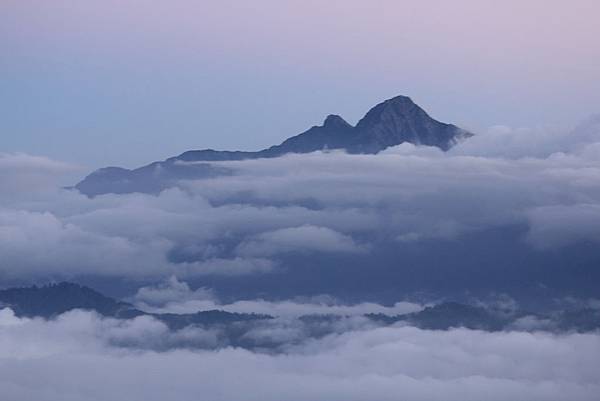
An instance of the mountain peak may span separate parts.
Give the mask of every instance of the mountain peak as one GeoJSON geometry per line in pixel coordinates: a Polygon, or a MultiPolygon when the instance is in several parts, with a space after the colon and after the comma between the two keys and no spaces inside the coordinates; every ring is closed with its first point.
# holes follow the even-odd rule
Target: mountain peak
{"type": "Polygon", "coordinates": [[[343,149],[349,153],[360,154],[375,154],[387,148],[407,142],[417,145],[435,146],[445,151],[464,138],[468,138],[471,134],[453,125],[440,122],[432,118],[408,96],[396,96],[380,103],[371,109],[354,127],[338,115],[328,115],[321,126],[314,126],[303,132],[287,139],[281,143],[259,151],[230,151],[196,150],[189,151],[161,162],[157,162],[132,170],[116,168],[107,168],[91,174],[74,187],[88,196],[93,196],[106,193],[128,193],[135,192],[158,193],[164,189],[176,185],[180,179],[201,179],[231,173],[230,169],[220,166],[213,166],[209,162],[279,157],[288,153],[306,153],[324,150],[343,149]],[[192,162],[206,162],[181,164],[177,161],[192,162]]]}
{"type": "Polygon", "coordinates": [[[425,111],[415,103],[414,103],[410,97],[404,96],[397,96],[395,97],[384,101],[378,104],[369,111],[358,123],[357,128],[375,123],[383,119],[388,120],[392,120],[396,117],[400,117],[404,119],[412,118],[409,114],[420,114],[418,115],[429,117],[425,111]]]}
{"type": "Polygon", "coordinates": [[[329,114],[324,121],[323,126],[329,128],[345,126],[349,126],[350,124],[345,121],[341,116],[333,114],[329,114]]]}
{"type": "Polygon", "coordinates": [[[440,122],[432,118],[408,96],[397,96],[378,104],[369,111],[358,123],[356,127],[358,134],[356,140],[351,149],[354,153],[376,153],[388,147],[407,142],[418,145],[436,146],[443,150],[447,150],[455,143],[462,130],[453,125],[440,122]]]}
{"type": "Polygon", "coordinates": [[[388,99],[381,103],[387,104],[404,105],[416,105],[412,99],[410,97],[402,95],[399,95],[392,98],[388,99]]]}

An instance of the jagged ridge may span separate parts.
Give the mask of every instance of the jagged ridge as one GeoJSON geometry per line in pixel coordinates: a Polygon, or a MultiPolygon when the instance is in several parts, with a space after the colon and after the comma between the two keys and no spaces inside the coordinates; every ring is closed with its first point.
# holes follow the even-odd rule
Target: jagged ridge
{"type": "Polygon", "coordinates": [[[249,159],[278,157],[290,153],[308,153],[321,150],[343,149],[350,153],[361,154],[375,154],[389,147],[408,142],[417,145],[435,146],[445,151],[462,139],[473,135],[451,124],[442,123],[432,118],[408,97],[398,96],[380,103],[369,111],[354,127],[338,115],[329,115],[321,126],[314,126],[300,134],[289,138],[280,144],[258,151],[251,152],[241,151],[220,151],[209,149],[188,151],[161,162],[155,162],[141,168],[130,170],[114,167],[109,167],[95,171],[74,187],[86,196],[94,196],[107,193],[129,193],[133,192],[158,193],[164,189],[174,185],[176,181],[183,179],[200,179],[231,173],[227,168],[211,166],[210,162],[221,161],[233,161],[249,159]]]}

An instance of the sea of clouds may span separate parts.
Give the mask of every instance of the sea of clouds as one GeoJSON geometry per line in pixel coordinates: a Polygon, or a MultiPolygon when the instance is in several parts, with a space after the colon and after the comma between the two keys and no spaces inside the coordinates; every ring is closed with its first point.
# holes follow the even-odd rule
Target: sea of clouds
{"type": "Polygon", "coordinates": [[[436,149],[404,144],[375,155],[348,155],[341,152],[292,155],[279,158],[220,163],[234,170],[235,174],[196,181],[186,181],[155,196],[146,194],[104,195],[89,199],[75,191],[59,187],[78,167],[40,157],[18,154],[0,154],[0,276],[5,279],[62,278],[91,275],[137,279],[218,275],[266,274],[281,269],[279,256],[289,254],[368,254],[380,241],[417,242],[427,239],[452,239],[466,233],[511,225],[523,225],[528,228],[524,239],[533,249],[555,248],[583,241],[600,241],[600,120],[592,119],[574,131],[512,130],[499,126],[444,153],[436,149]]]}
{"type": "Polygon", "coordinates": [[[218,330],[194,327],[175,331],[149,316],[126,320],[106,319],[89,312],[73,311],[51,320],[18,318],[8,309],[0,310],[0,385],[3,400],[284,400],[539,400],[596,400],[600,391],[600,334],[509,331],[493,333],[459,328],[446,331],[429,331],[407,326],[377,327],[359,318],[365,313],[401,314],[422,310],[421,303],[401,302],[385,306],[369,302],[346,305],[324,295],[320,298],[269,301],[261,299],[220,301],[211,288],[191,288],[182,280],[210,276],[239,277],[286,273],[280,255],[369,255],[380,241],[415,243],[429,239],[455,239],[464,234],[509,225],[525,225],[524,242],[532,249],[560,248],[576,242],[600,242],[600,119],[592,119],[574,131],[520,130],[496,127],[446,152],[405,144],[375,155],[349,155],[339,152],[290,155],[281,158],[220,163],[236,172],[232,175],[184,182],[159,194],[105,195],[89,198],[64,187],[64,177],[80,172],[82,168],[46,158],[21,154],[0,154],[0,278],[5,282],[98,276],[164,284],[142,286],[129,300],[147,311],[184,313],[216,308],[237,312],[255,312],[278,316],[277,323],[260,327],[248,335],[283,340],[278,353],[253,351],[222,345],[218,330]],[[285,319],[313,313],[356,317],[324,337],[307,337],[285,319]]]}
{"type": "MultiPolygon", "coordinates": [[[[493,333],[463,329],[428,331],[410,327],[357,327],[290,346],[282,353],[254,352],[238,348],[227,347],[212,351],[195,350],[189,346],[217,342],[217,333],[196,328],[172,334],[162,323],[146,317],[123,321],[102,318],[90,312],[72,311],[52,320],[18,318],[8,309],[0,310],[0,385],[3,399],[12,401],[29,400],[198,400],[340,400],[498,400],[596,400],[600,389],[600,337],[597,333],[557,335],[543,332],[532,333],[515,331],[493,333]]],[[[274,329],[271,335],[287,335],[274,329]]]]}

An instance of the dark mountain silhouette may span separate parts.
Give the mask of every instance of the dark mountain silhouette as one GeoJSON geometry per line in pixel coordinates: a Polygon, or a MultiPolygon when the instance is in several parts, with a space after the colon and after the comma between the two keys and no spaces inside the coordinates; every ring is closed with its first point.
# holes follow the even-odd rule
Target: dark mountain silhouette
{"type": "Polygon", "coordinates": [[[471,329],[475,329],[491,331],[496,331],[501,330],[508,325],[515,319],[522,316],[521,314],[515,315],[509,315],[483,307],[463,304],[455,302],[444,302],[436,305],[427,307],[423,310],[418,312],[402,315],[395,316],[375,315],[369,315],[370,318],[391,324],[399,322],[404,322],[424,329],[437,330],[446,330],[452,328],[463,327],[471,329]]]}
{"type": "Polygon", "coordinates": [[[158,194],[163,190],[173,186],[178,180],[208,178],[216,176],[229,174],[231,170],[213,166],[207,163],[181,164],[179,159],[170,159],[163,162],[155,162],[143,167],[132,170],[116,167],[103,168],[95,171],[74,187],[87,196],[92,196],[109,193],[121,194],[138,192],[143,193],[158,194]]]}
{"type": "Polygon", "coordinates": [[[473,135],[453,125],[440,122],[430,117],[422,108],[417,105],[408,97],[399,96],[379,104],[369,111],[358,123],[355,129],[355,133],[350,143],[343,147],[352,153],[377,153],[389,147],[408,142],[417,145],[435,146],[445,151],[449,149],[461,139],[473,135]]]}
{"type": "Polygon", "coordinates": [[[389,147],[408,142],[417,145],[434,146],[446,151],[462,139],[472,136],[472,134],[453,125],[440,122],[432,118],[408,97],[398,96],[380,103],[369,111],[354,127],[338,115],[329,115],[321,126],[315,126],[300,134],[289,138],[280,144],[258,151],[251,152],[241,151],[219,151],[210,149],[189,151],[161,162],[155,162],[143,167],[132,170],[115,167],[110,167],[97,170],[74,187],[86,196],[94,196],[107,193],[130,193],[134,192],[157,193],[183,179],[200,179],[231,173],[227,168],[212,166],[209,162],[278,157],[290,153],[308,153],[316,151],[342,149],[349,153],[362,154],[375,154],[389,147]]]}
{"type": "MultiPolygon", "coordinates": [[[[268,342],[259,344],[245,337],[248,331],[275,318],[269,315],[249,313],[235,313],[218,310],[200,311],[196,313],[179,314],[169,313],[149,313],[136,309],[133,305],[107,297],[90,288],[72,283],[64,282],[56,284],[0,290],[0,308],[9,307],[20,317],[41,317],[50,319],[71,310],[78,309],[93,311],[106,317],[121,319],[127,319],[139,316],[150,316],[165,323],[171,330],[180,330],[190,326],[200,326],[206,328],[221,328],[226,333],[225,344],[240,346],[251,348],[258,346],[277,346],[268,342]]],[[[600,329],[600,311],[588,307],[533,313],[520,310],[505,310],[492,307],[477,306],[455,302],[443,302],[426,308],[418,312],[393,316],[378,314],[369,314],[363,315],[373,322],[382,325],[402,323],[428,330],[446,330],[460,327],[489,331],[509,330],[520,326],[514,326],[520,319],[525,318],[548,322],[548,328],[560,332],[571,331],[588,332],[600,329]]],[[[306,315],[298,318],[308,336],[318,337],[330,334],[333,326],[346,317],[334,315],[306,315]]]]}
{"type": "Polygon", "coordinates": [[[122,315],[130,316],[129,311],[135,314],[133,306],[105,296],[87,287],[71,283],[63,282],[39,287],[37,286],[0,290],[0,306],[10,307],[17,316],[32,317],[42,317],[49,318],[74,309],[92,310],[104,316],[118,317],[122,315]]]}
{"type": "Polygon", "coordinates": [[[273,317],[265,315],[232,313],[218,310],[203,311],[191,314],[159,314],[149,313],[136,309],[133,305],[107,297],[90,288],[73,283],[61,282],[62,283],[38,286],[15,288],[0,290],[0,307],[10,307],[18,317],[35,317],[52,318],[69,311],[77,309],[93,311],[106,317],[121,318],[131,318],[144,315],[151,316],[164,322],[172,328],[176,329],[195,324],[209,325],[266,319],[270,319],[273,317]]]}

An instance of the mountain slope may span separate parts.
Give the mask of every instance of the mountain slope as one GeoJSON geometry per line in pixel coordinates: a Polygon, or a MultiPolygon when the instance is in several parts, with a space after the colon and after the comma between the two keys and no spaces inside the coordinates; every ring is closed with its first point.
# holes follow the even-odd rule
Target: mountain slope
{"type": "MultiPolygon", "coordinates": [[[[260,324],[274,321],[276,317],[268,315],[251,313],[237,313],[218,310],[209,310],[183,314],[167,313],[149,313],[136,309],[133,305],[107,297],[90,288],[72,283],[64,282],[59,284],[5,289],[0,291],[0,308],[10,307],[18,317],[33,317],[54,318],[63,313],[76,309],[93,311],[103,316],[120,319],[128,319],[140,316],[152,317],[164,323],[172,330],[180,330],[190,326],[201,326],[207,328],[221,327],[227,329],[227,335],[233,344],[252,346],[252,342],[244,339],[244,333],[260,324]]],[[[429,330],[445,330],[461,327],[489,331],[513,329],[536,330],[535,324],[543,323],[547,329],[559,332],[564,331],[590,332],[600,329],[600,312],[596,309],[588,307],[551,310],[535,313],[524,311],[481,306],[451,302],[443,302],[428,307],[418,312],[392,316],[380,314],[367,314],[362,316],[380,325],[405,324],[429,330]]],[[[298,318],[314,336],[325,330],[321,335],[327,335],[331,328],[326,323],[334,323],[345,317],[334,315],[305,315],[298,318]]]]}
{"type": "Polygon", "coordinates": [[[417,145],[435,146],[443,150],[449,150],[456,142],[465,137],[471,136],[471,134],[453,125],[440,122],[432,118],[408,97],[399,96],[379,104],[369,111],[357,124],[353,141],[344,148],[354,153],[376,153],[392,146],[407,142],[417,145]]]}
{"type": "Polygon", "coordinates": [[[7,307],[11,308],[18,317],[35,317],[52,318],[69,311],[77,309],[93,311],[105,317],[122,318],[131,318],[144,315],[153,317],[164,322],[171,327],[181,328],[194,324],[217,324],[267,319],[271,319],[271,316],[254,314],[233,313],[217,310],[202,311],[190,314],[159,314],[147,313],[139,310],[129,303],[115,300],[100,293],[88,287],[68,282],[60,282],[62,283],[39,286],[12,288],[0,290],[0,309],[7,307]]]}
{"type": "Polygon", "coordinates": [[[122,312],[134,310],[132,305],[109,298],[87,287],[71,283],[63,282],[39,287],[37,286],[0,290],[0,307],[11,307],[17,316],[34,317],[52,317],[74,309],[92,310],[102,315],[115,317],[120,316],[122,312]]]}
{"type": "Polygon", "coordinates": [[[183,179],[202,179],[230,173],[226,168],[212,166],[209,162],[278,157],[288,153],[308,153],[321,150],[343,149],[350,153],[363,154],[375,154],[389,147],[408,142],[417,145],[435,146],[445,151],[462,139],[472,136],[472,134],[453,125],[440,122],[432,118],[408,97],[398,96],[380,103],[369,111],[354,127],[337,115],[329,115],[321,126],[314,126],[300,134],[289,138],[280,144],[256,152],[234,151],[218,151],[210,149],[188,151],[161,162],[155,162],[137,169],[129,170],[116,167],[103,168],[92,173],[74,187],[86,196],[94,196],[107,193],[130,193],[134,192],[157,193],[183,179]]]}

